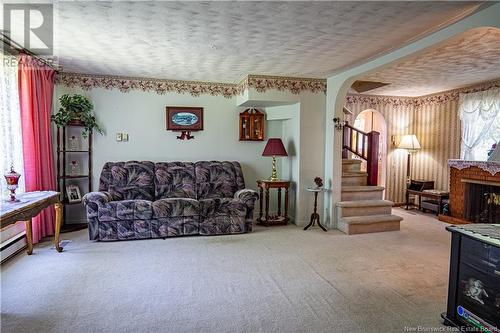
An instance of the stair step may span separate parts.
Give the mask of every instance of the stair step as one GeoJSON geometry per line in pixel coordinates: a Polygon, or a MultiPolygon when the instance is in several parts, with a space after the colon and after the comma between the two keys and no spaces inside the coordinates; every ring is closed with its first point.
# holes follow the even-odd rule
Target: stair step
{"type": "Polygon", "coordinates": [[[395,221],[399,222],[399,221],[403,220],[403,218],[399,216],[391,214],[384,214],[380,215],[361,216],[343,217],[342,219],[343,221],[348,224],[367,224],[385,222],[391,221],[395,221]]]}
{"type": "Polygon", "coordinates": [[[367,207],[378,207],[393,206],[393,202],[388,200],[362,200],[358,201],[341,201],[337,203],[337,206],[345,208],[367,207]]]}
{"type": "Polygon", "coordinates": [[[341,191],[341,201],[349,201],[370,200],[382,200],[384,187],[378,186],[342,186],[341,191]]]}
{"type": "Polygon", "coordinates": [[[360,164],[361,162],[361,160],[359,159],[342,159],[342,164],[360,164]]]}
{"type": "Polygon", "coordinates": [[[348,172],[343,172],[342,174],[343,178],[344,176],[348,177],[357,176],[368,176],[368,174],[367,172],[359,171],[346,171],[348,172]]]}
{"type": "Polygon", "coordinates": [[[366,186],[368,174],[366,172],[362,172],[358,171],[360,172],[343,172],[342,175],[342,186],[366,186]]]}
{"type": "Polygon", "coordinates": [[[345,172],[359,172],[361,167],[361,163],[362,161],[358,159],[342,159],[342,171],[345,172]]]}
{"type": "Polygon", "coordinates": [[[358,216],[344,217],[340,219],[337,228],[345,233],[350,235],[355,234],[369,233],[389,231],[395,231],[400,230],[400,221],[404,219],[396,215],[388,214],[384,214],[380,215],[358,216]]]}
{"type": "Polygon", "coordinates": [[[342,188],[342,192],[362,192],[379,191],[383,191],[385,188],[382,186],[343,186],[342,188]]]}
{"type": "Polygon", "coordinates": [[[336,203],[339,208],[339,217],[363,216],[372,215],[380,215],[391,214],[392,210],[393,202],[386,200],[360,200],[356,201],[343,201],[336,203]]]}

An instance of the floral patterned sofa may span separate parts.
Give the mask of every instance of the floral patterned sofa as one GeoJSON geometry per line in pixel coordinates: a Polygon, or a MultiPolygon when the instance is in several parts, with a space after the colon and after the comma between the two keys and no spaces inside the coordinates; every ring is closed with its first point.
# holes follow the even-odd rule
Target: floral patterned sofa
{"type": "Polygon", "coordinates": [[[99,191],[86,194],[83,199],[88,219],[90,240],[104,240],[102,241],[169,237],[185,235],[214,235],[244,233],[252,230],[254,204],[259,195],[254,191],[246,189],[240,164],[236,162],[201,161],[196,163],[180,162],[166,162],[156,163],[145,161],[130,161],[128,162],[109,162],[104,165],[100,178],[99,191]]]}

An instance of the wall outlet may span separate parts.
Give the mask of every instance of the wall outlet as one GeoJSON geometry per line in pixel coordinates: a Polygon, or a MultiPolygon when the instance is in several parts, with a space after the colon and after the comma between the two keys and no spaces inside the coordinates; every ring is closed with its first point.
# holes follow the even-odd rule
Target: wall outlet
{"type": "Polygon", "coordinates": [[[116,140],[117,142],[121,142],[123,138],[122,135],[122,133],[117,133],[116,136],[116,140]]]}

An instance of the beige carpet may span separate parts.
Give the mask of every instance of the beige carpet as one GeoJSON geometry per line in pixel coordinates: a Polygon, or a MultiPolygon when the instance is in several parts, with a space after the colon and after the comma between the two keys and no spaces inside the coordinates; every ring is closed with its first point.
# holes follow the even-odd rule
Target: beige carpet
{"type": "Polygon", "coordinates": [[[72,241],[60,255],[51,249],[48,243],[35,247],[33,256],[19,255],[1,267],[1,332],[261,332],[404,332],[406,327],[441,327],[440,313],[445,310],[450,236],[444,229],[445,225],[428,215],[406,212],[396,208],[395,213],[405,218],[400,232],[347,236],[337,231],[322,232],[318,229],[304,231],[294,226],[266,228],[258,227],[252,234],[209,237],[191,237],[105,243],[89,243],[85,231],[62,235],[72,241]]]}

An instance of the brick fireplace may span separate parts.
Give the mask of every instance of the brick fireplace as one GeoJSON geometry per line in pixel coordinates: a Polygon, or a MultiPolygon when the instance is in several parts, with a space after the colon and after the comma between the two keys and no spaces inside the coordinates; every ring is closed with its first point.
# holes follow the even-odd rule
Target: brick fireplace
{"type": "Polygon", "coordinates": [[[500,162],[484,162],[457,160],[449,160],[450,174],[450,193],[449,206],[450,216],[440,216],[441,220],[452,223],[469,223],[473,222],[496,223],[500,223],[500,221],[487,221],[485,217],[470,218],[471,215],[478,216],[479,213],[483,213],[482,216],[488,216],[489,220],[498,218],[498,215],[492,215],[498,213],[498,207],[492,202],[495,200],[487,200],[492,196],[496,196],[500,191],[500,162]],[[489,209],[490,211],[481,212],[472,214],[471,211],[473,205],[477,211],[479,209],[484,210],[489,209]],[[468,200],[476,200],[473,204],[468,200]],[[468,194],[470,199],[466,199],[468,194]],[[484,190],[480,192],[482,187],[484,190]],[[481,200],[485,200],[484,204],[481,200]]]}

